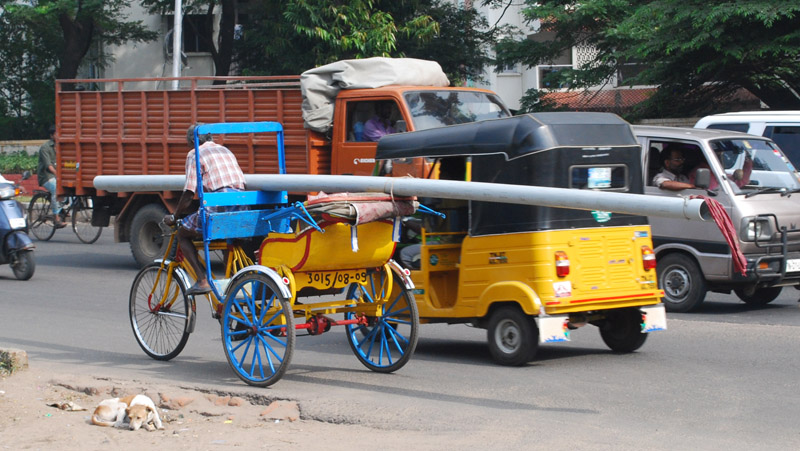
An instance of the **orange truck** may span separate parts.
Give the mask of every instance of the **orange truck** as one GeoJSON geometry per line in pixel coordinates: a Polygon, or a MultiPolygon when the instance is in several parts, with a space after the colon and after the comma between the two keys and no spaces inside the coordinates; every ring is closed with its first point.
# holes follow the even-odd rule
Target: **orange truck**
{"type": "MultiPolygon", "coordinates": [[[[178,191],[163,191],[111,193],[94,189],[93,178],[99,175],[150,175],[183,174],[187,151],[186,130],[193,123],[276,121],[284,125],[287,172],[291,174],[338,174],[371,175],[375,167],[376,142],[366,141],[360,130],[375,113],[380,102],[390,101],[393,132],[420,130],[485,119],[505,117],[511,115],[498,96],[490,91],[473,88],[395,85],[373,88],[340,90],[335,97],[331,127],[324,133],[307,129],[303,116],[300,76],[272,77],[181,77],[179,90],[168,90],[169,78],[62,80],[56,81],[57,161],[59,195],[83,195],[92,197],[94,225],[108,226],[113,217],[116,242],[129,242],[133,256],[141,266],[164,254],[165,242],[158,224],[165,214],[173,210],[180,195],[178,191]],[[90,89],[75,90],[74,86],[86,86],[90,89]],[[218,80],[225,84],[212,84],[218,80]]],[[[246,174],[264,174],[277,173],[275,136],[218,136],[216,141],[232,150],[246,174]]],[[[424,159],[393,161],[392,175],[423,177],[430,175],[424,159]]]]}

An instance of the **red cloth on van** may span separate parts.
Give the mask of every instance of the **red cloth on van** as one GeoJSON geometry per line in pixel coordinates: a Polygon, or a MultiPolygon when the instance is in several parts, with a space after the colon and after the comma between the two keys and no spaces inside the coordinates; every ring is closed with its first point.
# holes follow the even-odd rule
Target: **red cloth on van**
{"type": "Polygon", "coordinates": [[[727,212],[719,202],[706,196],[699,195],[691,196],[692,199],[698,198],[704,200],[709,209],[711,215],[730,247],[733,261],[734,270],[738,272],[742,275],[746,275],[747,261],[739,246],[736,230],[727,212]]]}

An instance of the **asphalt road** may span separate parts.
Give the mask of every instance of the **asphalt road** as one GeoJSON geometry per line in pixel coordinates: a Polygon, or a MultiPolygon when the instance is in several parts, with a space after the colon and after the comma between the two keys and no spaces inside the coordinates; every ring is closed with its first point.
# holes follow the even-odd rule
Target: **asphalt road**
{"type": "Polygon", "coordinates": [[[169,363],[150,360],[138,347],[131,332],[127,312],[128,290],[137,270],[126,244],[114,244],[109,230],[94,245],[81,244],[68,228],[62,230],[49,242],[37,242],[35,276],[29,281],[16,281],[7,265],[0,268],[0,346],[25,349],[32,364],[53,372],[141,380],[165,380],[186,386],[265,398],[299,400],[304,418],[340,423],[353,423],[378,428],[429,432],[433,449],[467,441],[490,447],[626,449],[791,449],[800,447],[799,359],[800,337],[800,291],[787,288],[779,299],[762,309],[750,309],[731,295],[711,294],[698,313],[668,315],[668,331],[653,334],[639,352],[627,355],[610,353],[592,326],[575,331],[571,343],[541,346],[537,360],[521,368],[498,367],[491,360],[483,331],[465,326],[423,325],[417,352],[409,364],[393,375],[372,373],[356,361],[339,327],[319,337],[299,337],[292,364],[284,378],[268,390],[248,387],[230,371],[221,345],[219,328],[207,305],[198,304],[198,324],[182,354],[169,363]]]}

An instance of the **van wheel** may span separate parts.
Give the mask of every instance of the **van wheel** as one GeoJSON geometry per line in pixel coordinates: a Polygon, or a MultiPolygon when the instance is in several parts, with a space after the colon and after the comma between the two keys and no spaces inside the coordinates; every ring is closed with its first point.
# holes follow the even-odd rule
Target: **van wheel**
{"type": "Polygon", "coordinates": [[[642,315],[638,308],[628,308],[615,310],[608,312],[606,320],[600,327],[600,334],[604,342],[612,351],[624,353],[629,353],[638,349],[643,345],[647,338],[648,334],[642,332],[642,315]]]}
{"type": "Polygon", "coordinates": [[[499,308],[492,313],[488,326],[487,334],[490,351],[494,360],[501,365],[518,366],[533,360],[538,349],[538,328],[534,318],[527,315],[515,306],[505,306],[499,308]]]}
{"type": "Polygon", "coordinates": [[[165,253],[168,240],[165,240],[159,224],[167,213],[165,208],[157,204],[150,204],[143,207],[137,211],[132,221],[129,240],[132,254],[139,266],[143,267],[151,263],[157,258],[162,257],[165,253]]]}
{"type": "Polygon", "coordinates": [[[736,288],[734,291],[736,294],[742,301],[751,306],[763,306],[775,300],[782,292],[782,287],[766,287],[764,288],[756,289],[752,291],[746,288],[736,288]]]}
{"type": "Polygon", "coordinates": [[[665,293],[664,302],[666,310],[672,312],[688,312],[699,306],[704,300],[707,290],[706,282],[698,265],[693,259],[685,255],[672,253],[657,261],[658,285],[665,293]]]}

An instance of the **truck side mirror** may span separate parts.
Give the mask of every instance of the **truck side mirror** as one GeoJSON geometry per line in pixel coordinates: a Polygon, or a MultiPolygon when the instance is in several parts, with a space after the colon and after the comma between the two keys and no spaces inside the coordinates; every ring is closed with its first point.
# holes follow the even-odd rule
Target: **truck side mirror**
{"type": "Polygon", "coordinates": [[[706,189],[710,186],[710,170],[706,168],[700,168],[696,170],[695,179],[695,186],[699,188],[706,189]]]}

